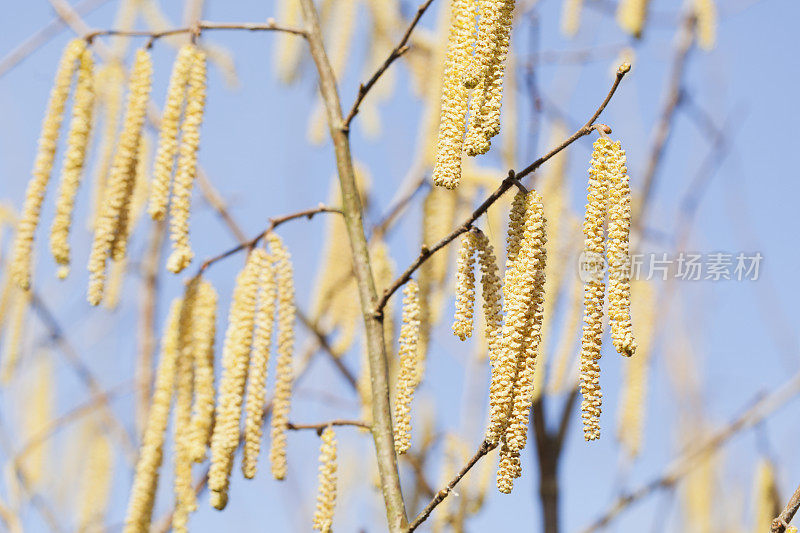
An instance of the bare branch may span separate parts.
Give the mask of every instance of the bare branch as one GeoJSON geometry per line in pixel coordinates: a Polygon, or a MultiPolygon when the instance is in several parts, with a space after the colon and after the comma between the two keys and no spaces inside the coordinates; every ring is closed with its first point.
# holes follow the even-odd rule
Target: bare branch
{"type": "Polygon", "coordinates": [[[798,487],[782,512],[772,522],[770,533],[784,533],[788,527],[789,523],[800,508],[800,485],[798,487]]]}
{"type": "Polygon", "coordinates": [[[266,23],[227,23],[204,21],[200,21],[195,25],[158,31],[136,30],[118,30],[112,29],[96,30],[88,32],[84,35],[85,39],[90,42],[97,37],[106,36],[149,37],[149,44],[158,39],[168,36],[184,33],[193,33],[197,34],[209,30],[233,30],[256,31],[271,31],[284,32],[304,37],[307,33],[302,29],[279,25],[274,19],[268,19],[266,23]]]}
{"type": "Polygon", "coordinates": [[[335,426],[353,426],[365,429],[370,430],[371,426],[367,423],[362,421],[348,420],[337,420],[339,419],[315,424],[297,424],[289,422],[286,429],[293,430],[314,430],[319,434],[328,427],[335,426]]]}

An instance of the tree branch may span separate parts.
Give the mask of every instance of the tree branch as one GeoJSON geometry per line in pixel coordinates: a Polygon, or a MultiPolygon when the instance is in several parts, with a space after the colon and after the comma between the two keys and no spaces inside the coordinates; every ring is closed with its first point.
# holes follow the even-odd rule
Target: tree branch
{"type": "Polygon", "coordinates": [[[789,523],[800,508],[800,485],[798,487],[782,512],[772,521],[770,533],[784,533],[788,527],[789,523]]]}
{"type": "Polygon", "coordinates": [[[195,25],[158,31],[136,30],[122,30],[108,29],[90,31],[83,36],[89,43],[98,36],[106,36],[149,37],[148,47],[155,40],[168,36],[184,33],[193,33],[197,34],[209,30],[233,30],[256,31],[273,31],[284,32],[304,37],[307,33],[301,29],[278,25],[274,19],[268,19],[266,23],[225,23],[205,21],[200,21],[195,25]]]}
{"type": "Polygon", "coordinates": [[[339,419],[315,424],[297,424],[289,422],[286,429],[293,430],[314,430],[319,434],[328,427],[335,426],[353,426],[363,428],[368,430],[372,429],[368,423],[362,421],[348,420],[340,420],[339,419]]]}

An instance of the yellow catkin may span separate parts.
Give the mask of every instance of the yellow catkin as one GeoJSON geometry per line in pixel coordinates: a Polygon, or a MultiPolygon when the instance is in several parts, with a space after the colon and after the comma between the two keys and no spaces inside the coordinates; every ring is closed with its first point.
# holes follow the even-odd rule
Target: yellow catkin
{"type": "Polygon", "coordinates": [[[485,321],[485,331],[484,336],[487,342],[490,361],[495,360],[502,330],[501,288],[500,284],[499,271],[493,248],[484,232],[475,232],[475,237],[478,259],[482,275],[481,279],[482,287],[483,305],[485,321]]]}
{"type": "Polygon", "coordinates": [[[275,309],[277,292],[274,267],[270,257],[269,262],[263,272],[260,281],[260,289],[258,306],[256,316],[254,340],[247,385],[246,416],[242,465],[242,470],[245,478],[251,479],[255,476],[258,456],[260,451],[266,396],[268,364],[272,340],[273,325],[275,320],[275,309]]]}
{"type": "Polygon", "coordinates": [[[222,357],[223,370],[219,391],[214,428],[211,440],[211,466],[209,471],[208,484],[211,494],[211,505],[220,510],[227,505],[229,484],[234,452],[239,444],[241,414],[253,337],[259,280],[268,259],[265,250],[255,249],[251,253],[244,268],[237,277],[229,313],[228,322],[222,357]]]}
{"type": "Polygon", "coordinates": [[[162,342],[161,356],[156,375],[154,390],[142,443],[136,467],[135,476],[129,499],[124,531],[128,533],[144,533],[149,531],[155,499],[160,467],[163,459],[163,448],[173,392],[179,348],[179,324],[182,305],[182,299],[177,299],[172,303],[162,342]]]}
{"type": "Polygon", "coordinates": [[[493,48],[489,63],[485,67],[483,76],[480,80],[473,94],[470,106],[470,117],[465,146],[468,155],[476,155],[486,153],[490,147],[490,139],[499,133],[505,65],[509,49],[514,6],[514,0],[505,0],[499,4],[498,19],[491,37],[493,48]]]}
{"type": "MultiPolygon", "coordinates": [[[[51,354],[45,353],[37,360],[35,368],[35,381],[26,387],[25,410],[23,424],[25,438],[30,439],[46,430],[53,420],[54,402],[56,393],[54,376],[53,361],[51,354]]],[[[21,466],[28,483],[34,486],[38,485],[49,467],[47,463],[50,447],[50,442],[45,440],[32,447],[25,456],[21,466]]]]}
{"type": "Polygon", "coordinates": [[[105,521],[105,515],[110,499],[114,468],[114,457],[112,444],[109,437],[102,430],[100,424],[94,422],[86,454],[86,462],[79,514],[78,531],[85,532],[102,532],[105,521]]]}
{"type": "Polygon", "coordinates": [[[94,82],[93,71],[94,63],[90,49],[85,49],[81,55],[67,147],[56,206],[56,213],[52,224],[50,240],[51,251],[57,264],[61,265],[58,271],[58,276],[63,279],[68,273],[70,261],[70,247],[68,241],[75,201],[84,168],[87,147],[89,142],[94,106],[94,82]]]}
{"type": "Polygon", "coordinates": [[[437,142],[437,152],[433,178],[434,184],[450,189],[457,187],[460,180],[463,143],[463,134],[465,126],[468,101],[467,89],[464,85],[463,80],[468,68],[474,38],[475,4],[469,0],[451,0],[451,18],[443,83],[442,88],[439,132],[437,142]]]}
{"type": "Polygon", "coordinates": [[[625,365],[624,384],[621,394],[619,408],[618,439],[630,457],[635,457],[640,453],[644,431],[644,418],[646,402],[648,375],[655,325],[655,292],[652,284],[644,281],[636,281],[634,285],[632,304],[632,310],[637,318],[636,334],[639,341],[636,356],[630,359],[625,365]]]}
{"type": "Polygon", "coordinates": [[[717,9],[714,0],[694,0],[694,12],[696,20],[696,26],[697,42],[701,49],[708,50],[713,49],[716,43],[717,23],[717,9]]]}
{"type": "MultiPolygon", "coordinates": [[[[289,83],[295,80],[298,74],[303,50],[302,38],[283,32],[279,32],[275,49],[275,68],[278,78],[285,83],[289,83]]],[[[293,0],[281,0],[276,4],[277,19],[283,24],[296,27],[302,25],[302,17],[300,3],[293,0]]]]}
{"type": "Polygon", "coordinates": [[[622,29],[637,38],[640,38],[645,24],[649,0],[622,0],[617,7],[616,18],[619,25],[622,29]]]}
{"type": "MultiPolygon", "coordinates": [[[[512,413],[518,409],[529,409],[533,375],[541,325],[541,309],[543,297],[545,253],[544,218],[541,196],[538,192],[532,190],[529,194],[518,193],[512,205],[508,233],[507,265],[504,282],[504,308],[506,317],[499,349],[494,361],[490,386],[490,418],[487,439],[497,443],[511,421],[516,418],[512,413]],[[520,395],[519,407],[515,407],[514,395],[520,395]]],[[[514,440],[512,451],[518,451],[525,443],[514,440]]],[[[513,435],[517,434],[516,424],[513,435]]]]}
{"type": "MultiPolygon", "coordinates": [[[[24,291],[15,285],[9,285],[8,302],[9,309],[8,326],[4,341],[2,363],[0,367],[0,384],[6,384],[10,382],[19,363],[22,353],[22,344],[27,322],[26,318],[29,307],[31,292],[24,291]]],[[[6,311],[5,305],[2,311],[6,311]]]]}
{"type": "Polygon", "coordinates": [[[631,220],[631,194],[625,153],[618,141],[608,145],[608,155],[606,159],[609,186],[608,195],[608,248],[607,252],[609,268],[608,309],[613,343],[617,353],[630,357],[636,350],[631,319],[631,301],[629,239],[631,220]]]}
{"type": "Polygon", "coordinates": [[[772,520],[780,514],[783,508],[783,503],[780,497],[776,480],[774,466],[771,461],[765,459],[761,459],[758,464],[755,482],[753,500],[755,504],[753,533],[761,533],[769,531],[772,520]]]}
{"type": "Polygon", "coordinates": [[[322,431],[319,461],[319,483],[316,509],[313,520],[313,529],[328,533],[332,532],[332,523],[337,493],[337,446],[335,434],[333,428],[329,426],[322,431]]]}
{"type": "Polygon", "coordinates": [[[148,50],[138,50],[132,71],[125,116],[122,130],[114,157],[110,175],[104,196],[103,205],[97,221],[89,262],[90,277],[88,299],[91,305],[98,305],[102,299],[105,284],[106,264],[110,256],[116,261],[121,260],[126,254],[129,225],[130,202],[135,180],[135,171],[139,149],[141,133],[150,92],[152,77],[152,61],[148,50]]]}
{"type": "Polygon", "coordinates": [[[172,173],[174,168],[176,155],[178,151],[178,137],[181,117],[186,99],[186,88],[196,48],[190,44],[185,44],[179,51],[173,67],[161,120],[157,153],[153,169],[153,182],[149,201],[148,212],[153,220],[161,220],[165,217],[169,200],[172,173]]]}
{"type": "Polygon", "coordinates": [[[580,26],[580,20],[583,3],[583,0],[563,0],[561,18],[561,30],[562,34],[568,37],[574,37],[577,33],[580,26]]]}
{"type": "MultiPolygon", "coordinates": [[[[580,387],[583,398],[582,405],[582,414],[585,440],[597,440],[601,434],[599,420],[602,404],[602,394],[599,381],[599,360],[601,355],[603,306],[605,289],[604,273],[592,270],[585,281],[584,294],[584,319],[581,348],[580,373],[580,387]]],[[[605,221],[608,195],[608,175],[605,162],[610,141],[602,138],[595,141],[589,173],[588,198],[583,228],[585,240],[584,247],[584,259],[596,265],[603,261],[605,246],[603,231],[605,221]]]]}
{"type": "Polygon", "coordinates": [[[499,454],[500,458],[498,466],[496,483],[499,491],[505,494],[509,494],[513,488],[514,479],[518,478],[521,473],[521,464],[519,452],[512,452],[504,445],[502,445],[499,454]]]}
{"type": "Polygon", "coordinates": [[[74,39],[68,44],[63,53],[57,70],[46,113],[42,125],[32,176],[27,188],[25,199],[18,225],[13,251],[13,257],[10,267],[11,276],[20,288],[27,290],[30,286],[33,242],[36,229],[38,225],[43,201],[52,170],[57,144],[65,107],[72,83],[73,75],[78,67],[78,62],[86,47],[86,41],[82,39],[74,39]]]}
{"type": "Polygon", "coordinates": [[[214,413],[214,347],[216,332],[216,313],[218,297],[214,287],[208,282],[203,279],[198,286],[193,318],[193,335],[192,339],[194,356],[194,395],[191,420],[191,457],[194,462],[202,462],[205,457],[212,429],[214,413]]]}
{"type": "Polygon", "coordinates": [[[120,61],[112,61],[97,69],[95,79],[95,91],[103,121],[102,133],[97,150],[98,154],[94,170],[94,183],[92,197],[92,211],[90,217],[89,227],[94,228],[102,208],[103,200],[108,174],[111,168],[123,101],[123,91],[125,79],[125,71],[120,61]]]}
{"type": "Polygon", "coordinates": [[[294,279],[290,254],[280,238],[271,232],[267,237],[271,251],[275,259],[277,291],[277,324],[278,322],[276,377],[271,423],[271,439],[270,458],[272,474],[277,480],[285,479],[287,469],[286,460],[286,435],[294,375],[293,363],[295,336],[294,327],[296,316],[294,279]]]}
{"type": "Polygon", "coordinates": [[[499,43],[497,41],[498,31],[504,4],[504,0],[487,0],[480,3],[475,52],[471,59],[470,65],[463,82],[466,87],[471,89],[476,87],[481,79],[485,77],[494,59],[495,51],[499,43]]]}
{"type": "Polygon", "coordinates": [[[178,332],[178,352],[176,366],[175,389],[174,436],[174,477],[175,511],[172,517],[172,528],[177,532],[187,532],[188,515],[196,509],[196,499],[192,484],[191,427],[191,417],[194,375],[193,371],[194,345],[193,341],[194,317],[200,278],[192,278],[186,287],[179,315],[178,332]]]}
{"type": "Polygon", "coordinates": [[[418,342],[419,338],[420,319],[419,288],[417,282],[411,280],[405,285],[404,292],[402,322],[399,341],[399,352],[400,368],[398,378],[394,408],[394,432],[395,448],[398,454],[404,453],[410,448],[411,434],[411,420],[410,411],[415,387],[420,382],[417,376],[419,352],[418,342]]]}
{"type": "Polygon", "coordinates": [[[452,327],[453,333],[463,341],[472,335],[475,297],[475,276],[474,272],[476,244],[474,235],[469,231],[462,239],[457,262],[457,272],[455,314],[452,327]]]}
{"type": "Polygon", "coordinates": [[[197,171],[197,154],[200,138],[200,128],[203,118],[206,96],[206,54],[201,50],[196,48],[189,75],[185,116],[181,128],[181,143],[179,152],[172,199],[170,205],[170,235],[173,245],[173,251],[168,260],[167,269],[174,273],[180,272],[189,265],[194,255],[191,249],[189,238],[189,218],[191,206],[191,194],[197,171]]]}

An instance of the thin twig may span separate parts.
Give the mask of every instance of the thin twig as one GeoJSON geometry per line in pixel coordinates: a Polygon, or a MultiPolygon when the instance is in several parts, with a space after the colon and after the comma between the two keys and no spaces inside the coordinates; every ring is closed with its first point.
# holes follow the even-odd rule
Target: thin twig
{"type": "Polygon", "coordinates": [[[800,485],[798,487],[782,512],[772,521],[770,533],[784,533],[788,527],[789,523],[800,508],[800,485]]]}
{"type": "Polygon", "coordinates": [[[345,131],[349,131],[350,124],[358,112],[360,105],[368,93],[383,74],[391,65],[394,61],[403,55],[410,48],[407,45],[412,33],[422,16],[434,0],[425,0],[418,8],[414,17],[405,32],[401,40],[366,83],[360,84],[357,96],[341,127],[345,131]]]}
{"type": "Polygon", "coordinates": [[[350,420],[337,420],[339,419],[315,424],[297,424],[289,422],[287,425],[287,429],[292,430],[314,430],[319,434],[328,427],[335,426],[354,426],[369,430],[372,427],[367,423],[362,421],[350,420]]]}
{"type": "Polygon", "coordinates": [[[200,21],[195,25],[156,31],[140,30],[126,30],[106,29],[87,32],[84,37],[87,41],[91,41],[97,37],[106,36],[148,37],[151,42],[164,37],[184,33],[193,33],[211,30],[233,30],[256,31],[273,31],[284,32],[304,37],[307,33],[302,29],[279,25],[272,19],[268,19],[266,23],[232,23],[200,21]]]}
{"type": "Polygon", "coordinates": [[[410,533],[420,526],[430,515],[435,508],[448,496],[460,481],[478,461],[495,448],[498,444],[484,440],[476,452],[466,464],[446,486],[437,492],[429,503],[411,523],[407,531],[410,533]]]}
{"type": "Polygon", "coordinates": [[[335,353],[327,337],[307,315],[298,310],[297,314],[299,319],[308,330],[313,334],[323,351],[328,355],[330,360],[339,371],[341,375],[345,378],[353,390],[357,390],[358,386],[357,379],[353,373],[343,362],[339,354],[335,353]]]}
{"type": "Polygon", "coordinates": [[[423,246],[418,257],[383,294],[373,312],[375,316],[382,316],[383,310],[391,295],[407,282],[418,268],[436,252],[470,229],[473,223],[488,210],[488,208],[521,179],[532,173],[544,163],[580,138],[597,129],[605,133],[610,133],[610,128],[605,124],[594,124],[614,95],[621,81],[630,69],[629,64],[619,68],[612,86],[601,104],[587,122],[571,136],[559,145],[517,173],[511,170],[501,184],[468,218],[464,223],[447,236],[431,247],[423,246]]]}

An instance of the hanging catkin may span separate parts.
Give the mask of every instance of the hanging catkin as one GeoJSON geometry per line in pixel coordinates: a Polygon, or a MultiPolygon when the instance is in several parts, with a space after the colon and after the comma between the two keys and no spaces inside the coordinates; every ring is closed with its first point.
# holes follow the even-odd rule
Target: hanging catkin
{"type": "Polygon", "coordinates": [[[649,0],[622,0],[619,4],[616,13],[616,19],[621,28],[635,37],[640,39],[645,24],[649,0]]]}
{"type": "Polygon", "coordinates": [[[105,284],[106,266],[109,256],[118,261],[125,257],[129,228],[130,202],[134,184],[135,170],[139,148],[140,138],[151,87],[152,69],[152,61],[148,51],[139,49],[137,52],[130,79],[130,85],[124,121],[103,200],[103,205],[96,226],[89,262],[90,277],[88,299],[91,305],[98,305],[102,299],[105,284]]]}
{"type": "Polygon", "coordinates": [[[334,430],[329,426],[322,431],[319,461],[319,483],[316,509],[313,520],[313,529],[328,533],[332,532],[332,523],[337,493],[337,445],[334,430]]]}
{"type": "Polygon", "coordinates": [[[93,172],[94,178],[92,197],[92,209],[89,220],[89,227],[94,229],[102,207],[107,179],[112,163],[117,133],[119,126],[124,93],[125,73],[123,66],[120,61],[115,60],[99,67],[96,72],[95,81],[95,91],[102,117],[103,125],[97,150],[98,154],[93,172]]]}
{"type": "Polygon", "coordinates": [[[509,494],[513,488],[514,479],[520,477],[521,473],[521,464],[519,452],[511,452],[503,442],[499,454],[500,458],[498,466],[496,483],[499,491],[505,494],[509,494]]]}
{"type": "Polygon", "coordinates": [[[33,242],[36,229],[38,225],[42,204],[53,166],[60,128],[74,73],[78,66],[78,62],[86,47],[86,41],[82,39],[74,39],[68,44],[63,53],[56,73],[53,87],[50,94],[47,110],[42,125],[32,176],[27,188],[24,204],[17,228],[13,251],[13,257],[9,271],[12,277],[19,287],[26,290],[30,287],[33,242]]]}
{"type": "Polygon", "coordinates": [[[275,280],[275,271],[271,256],[260,278],[260,291],[255,323],[255,332],[247,384],[246,415],[242,467],[244,477],[251,479],[255,476],[258,456],[260,451],[266,396],[268,364],[272,340],[273,325],[275,320],[275,310],[277,291],[275,280]]]}
{"type": "Polygon", "coordinates": [[[451,0],[451,18],[441,99],[440,121],[437,143],[437,154],[433,177],[434,184],[450,189],[457,187],[460,180],[464,130],[466,123],[468,99],[467,89],[463,82],[469,63],[474,40],[475,2],[468,0],[451,0]]]}
{"type": "Polygon", "coordinates": [[[162,114],[157,153],[153,170],[153,181],[148,209],[150,216],[155,220],[162,220],[166,215],[170,192],[172,174],[178,149],[178,137],[181,117],[186,99],[186,88],[194,56],[195,46],[186,43],[180,50],[174,63],[169,83],[165,105],[162,114]]]}
{"type": "Polygon", "coordinates": [[[698,45],[705,50],[710,50],[714,48],[716,42],[717,24],[717,10],[714,0],[694,0],[694,10],[697,39],[698,45]]]}
{"type": "Polygon", "coordinates": [[[563,0],[561,19],[561,30],[562,34],[568,37],[573,37],[576,35],[580,25],[580,20],[583,3],[583,0],[563,0]]]}
{"type": "Polygon", "coordinates": [[[475,294],[475,277],[474,272],[476,244],[475,237],[469,231],[462,239],[457,262],[457,272],[455,314],[452,327],[453,333],[463,341],[472,335],[475,294]]]}
{"type": "Polygon", "coordinates": [[[395,448],[398,454],[406,453],[410,446],[410,432],[411,428],[410,411],[414,390],[419,381],[416,375],[418,366],[419,350],[418,344],[420,323],[419,288],[415,280],[409,280],[404,289],[403,309],[399,343],[399,354],[400,366],[394,406],[394,432],[395,448]]]}
{"type": "Polygon", "coordinates": [[[202,462],[205,457],[213,423],[214,409],[214,347],[216,332],[216,312],[218,296],[214,288],[209,282],[202,280],[198,286],[193,318],[193,336],[192,340],[194,356],[194,396],[191,421],[191,457],[194,462],[202,462]]]}
{"type": "Polygon", "coordinates": [[[585,440],[594,440],[600,437],[599,417],[601,412],[602,396],[599,380],[599,360],[601,355],[603,306],[605,289],[604,272],[593,270],[603,262],[605,247],[603,233],[609,192],[608,175],[606,162],[609,150],[610,141],[601,137],[595,142],[589,171],[588,198],[583,228],[584,238],[584,261],[588,262],[592,270],[586,273],[584,292],[584,320],[582,338],[580,368],[580,387],[583,398],[582,405],[582,415],[585,440]]]}
{"type": "Polygon", "coordinates": [[[185,115],[181,128],[181,140],[174,183],[173,194],[170,205],[170,235],[173,245],[173,251],[168,260],[167,269],[177,274],[187,267],[193,258],[189,237],[189,218],[191,206],[191,195],[197,172],[197,154],[200,138],[200,128],[203,118],[206,96],[206,53],[199,49],[195,49],[189,74],[185,115]]]}
{"type": "Polygon", "coordinates": [[[482,287],[483,305],[485,321],[485,337],[488,347],[490,361],[494,361],[502,329],[501,289],[500,284],[499,271],[493,248],[485,234],[481,231],[473,232],[476,243],[479,263],[482,275],[481,279],[482,287]]]}
{"type": "Polygon", "coordinates": [[[80,63],[66,152],[57,202],[55,217],[52,224],[50,240],[51,251],[57,264],[61,265],[58,271],[58,277],[64,279],[69,272],[70,256],[69,235],[76,196],[83,172],[87,147],[89,142],[94,104],[94,90],[93,59],[90,49],[84,49],[80,57],[80,63]]]}
{"type": "Polygon", "coordinates": [[[755,480],[753,499],[755,503],[753,533],[762,533],[769,530],[773,519],[779,515],[783,508],[783,503],[779,494],[778,487],[776,481],[774,464],[767,459],[761,459],[758,464],[755,480]]]}
{"type": "Polygon", "coordinates": [[[211,465],[208,478],[208,485],[211,492],[211,505],[220,510],[227,505],[229,484],[234,452],[239,443],[241,412],[253,339],[258,283],[268,258],[266,252],[261,249],[256,249],[251,252],[244,268],[237,277],[229,313],[228,323],[222,357],[223,370],[219,391],[214,428],[211,440],[211,465]]]}
{"type": "Polygon", "coordinates": [[[85,473],[82,485],[81,500],[78,523],[78,531],[85,532],[102,530],[105,522],[105,516],[110,498],[114,471],[114,460],[113,447],[110,437],[104,433],[102,424],[92,421],[87,443],[85,473]]]}
{"type": "Polygon", "coordinates": [[[179,347],[178,331],[182,304],[182,299],[176,299],[172,304],[162,342],[161,358],[158,366],[152,399],[129,500],[125,524],[125,533],[141,533],[149,531],[158,481],[158,472],[162,462],[164,439],[168,421],[174,383],[179,347]]]}
{"type": "Polygon", "coordinates": [[[267,239],[275,261],[277,290],[277,320],[278,324],[276,378],[271,421],[271,441],[270,458],[272,474],[276,479],[283,480],[286,475],[286,435],[294,374],[293,364],[294,346],[294,326],[296,318],[294,280],[290,254],[280,238],[275,233],[269,233],[267,239]]]}

